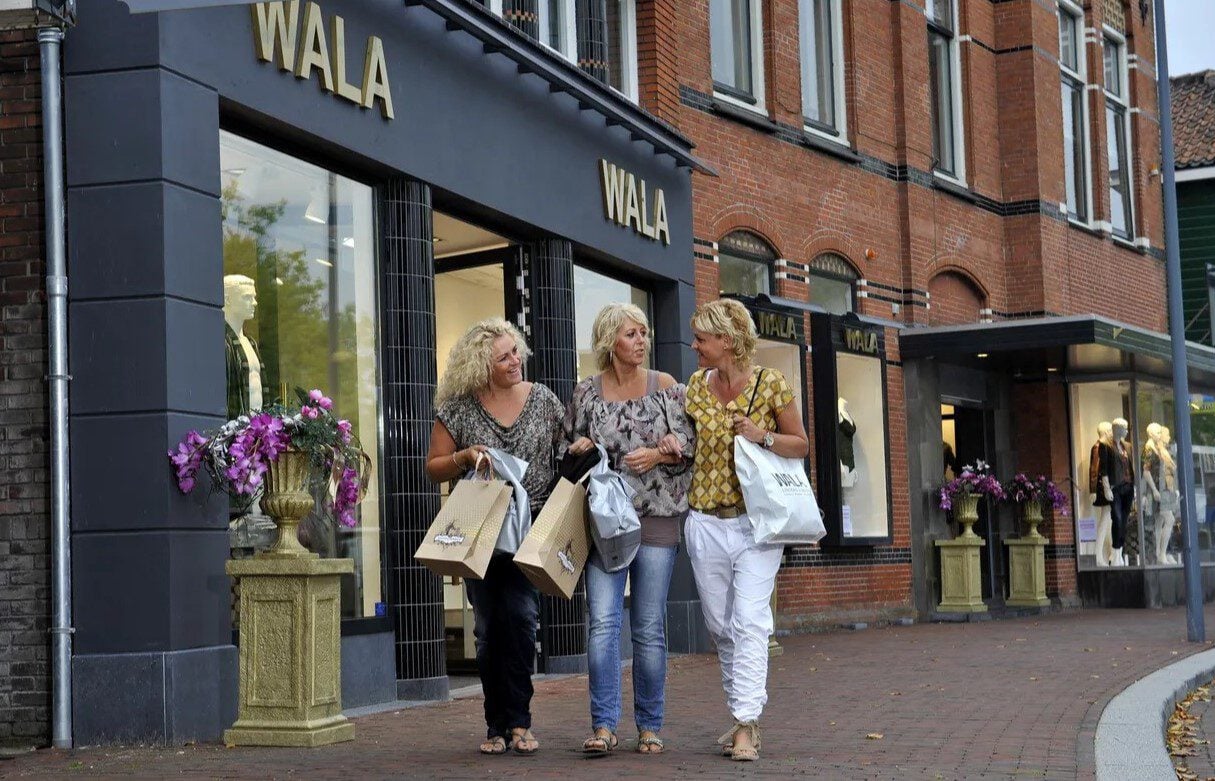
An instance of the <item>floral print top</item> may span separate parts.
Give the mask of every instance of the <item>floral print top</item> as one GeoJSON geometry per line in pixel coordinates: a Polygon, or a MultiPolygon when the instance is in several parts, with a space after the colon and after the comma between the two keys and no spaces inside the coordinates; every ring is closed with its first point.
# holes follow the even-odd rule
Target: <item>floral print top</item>
{"type": "Polygon", "coordinates": [[[685,413],[686,389],[682,384],[665,389],[658,389],[658,373],[650,371],[646,396],[622,401],[606,401],[602,395],[602,380],[600,375],[586,379],[576,387],[565,417],[565,436],[571,442],[584,435],[605,448],[612,469],[618,472],[636,492],[634,503],[640,516],[668,517],[681,515],[687,511],[687,493],[695,434],[685,413]],[[644,474],[636,474],[623,463],[624,456],[637,448],[654,447],[668,433],[674,434],[683,445],[684,460],[676,464],[660,464],[644,474]]]}

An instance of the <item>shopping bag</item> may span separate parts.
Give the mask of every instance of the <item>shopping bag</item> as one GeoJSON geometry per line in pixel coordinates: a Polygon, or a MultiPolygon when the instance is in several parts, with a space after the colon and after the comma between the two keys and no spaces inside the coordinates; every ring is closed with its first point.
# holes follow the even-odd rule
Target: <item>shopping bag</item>
{"type": "Polygon", "coordinates": [[[474,471],[479,474],[476,478],[458,480],[413,557],[437,575],[482,579],[485,575],[514,493],[511,485],[502,480],[493,479],[489,459],[479,455],[474,471]]]}
{"type": "Polygon", "coordinates": [[[626,568],[631,564],[639,549],[641,538],[641,524],[633,502],[635,491],[620,474],[610,468],[606,450],[600,445],[596,445],[601,457],[590,470],[587,483],[588,509],[592,542],[605,571],[616,572],[626,568]]]}
{"type": "Polygon", "coordinates": [[[495,550],[511,554],[515,553],[531,526],[532,519],[528,495],[521,482],[528,467],[528,462],[495,448],[490,448],[486,451],[496,475],[510,484],[513,490],[513,497],[495,545],[495,550]]]}
{"type": "Polygon", "coordinates": [[[736,436],[734,445],[735,467],[755,543],[807,544],[816,542],[826,535],[823,520],[801,460],[782,457],[740,436],[736,436]]]}
{"type": "Polygon", "coordinates": [[[582,484],[560,478],[514,557],[514,561],[534,585],[544,594],[571,598],[585,566],[589,549],[589,539],[586,521],[586,490],[582,484]]]}

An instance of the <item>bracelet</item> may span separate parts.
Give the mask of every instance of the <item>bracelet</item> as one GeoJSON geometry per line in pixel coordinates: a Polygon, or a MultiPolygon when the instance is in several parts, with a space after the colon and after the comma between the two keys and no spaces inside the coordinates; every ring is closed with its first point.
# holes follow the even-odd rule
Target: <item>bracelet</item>
{"type": "Polygon", "coordinates": [[[453,463],[459,471],[463,471],[464,467],[460,463],[456,455],[461,451],[453,451],[452,456],[453,463]]]}

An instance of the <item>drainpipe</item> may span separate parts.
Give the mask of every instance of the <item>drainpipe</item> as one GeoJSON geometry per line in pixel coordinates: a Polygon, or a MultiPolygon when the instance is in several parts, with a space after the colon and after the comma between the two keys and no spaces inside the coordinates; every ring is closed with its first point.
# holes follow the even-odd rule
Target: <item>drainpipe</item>
{"type": "Polygon", "coordinates": [[[41,69],[45,208],[45,244],[47,252],[48,352],[50,370],[48,376],[52,489],[52,580],[53,621],[51,629],[53,686],[52,729],[53,746],[69,749],[72,745],[72,617],[70,555],[70,492],[68,449],[68,382],[67,315],[67,284],[65,240],[61,73],[60,65],[63,30],[59,28],[43,28],[38,31],[41,69]]]}

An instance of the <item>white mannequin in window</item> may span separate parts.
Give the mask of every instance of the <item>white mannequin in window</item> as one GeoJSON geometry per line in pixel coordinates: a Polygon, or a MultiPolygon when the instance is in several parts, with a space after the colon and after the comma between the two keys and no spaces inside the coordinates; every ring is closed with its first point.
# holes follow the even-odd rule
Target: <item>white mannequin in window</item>
{"type": "Polygon", "coordinates": [[[233,274],[224,276],[224,315],[226,326],[226,353],[228,384],[228,414],[233,417],[261,407],[263,403],[262,363],[256,345],[243,331],[244,324],[255,316],[257,304],[254,280],[244,275],[233,274]]]}
{"type": "Polygon", "coordinates": [[[859,476],[856,467],[854,438],[857,427],[855,422],[849,412],[847,400],[841,396],[838,400],[838,432],[837,443],[841,474],[841,488],[852,489],[858,481],[859,476]]]}
{"type": "Polygon", "coordinates": [[[1095,561],[1097,567],[1110,567],[1113,552],[1111,534],[1112,528],[1111,506],[1113,495],[1108,476],[1113,457],[1112,452],[1114,444],[1112,424],[1106,420],[1098,424],[1098,441],[1091,447],[1090,458],[1090,477],[1089,482],[1091,501],[1096,517],[1096,542],[1095,561]]]}
{"type": "Polygon", "coordinates": [[[1164,427],[1154,422],[1145,427],[1149,439],[1144,448],[1143,469],[1144,487],[1155,503],[1154,531],[1155,547],[1154,562],[1158,564],[1176,563],[1175,559],[1167,553],[1175,522],[1175,510],[1177,502],[1175,463],[1164,439],[1164,427]]]}

